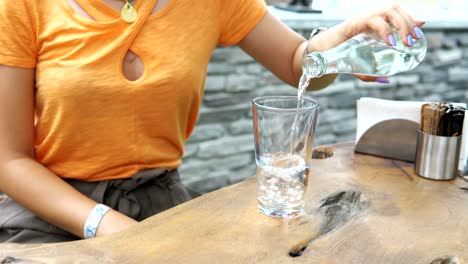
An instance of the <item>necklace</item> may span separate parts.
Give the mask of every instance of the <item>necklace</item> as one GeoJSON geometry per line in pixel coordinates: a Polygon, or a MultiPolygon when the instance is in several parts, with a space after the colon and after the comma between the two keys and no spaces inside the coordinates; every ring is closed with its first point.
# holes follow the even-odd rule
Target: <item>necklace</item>
{"type": "Polygon", "coordinates": [[[121,10],[121,17],[125,22],[130,23],[136,21],[138,15],[136,9],[132,6],[131,2],[135,1],[133,0],[125,0],[125,3],[122,9],[121,10]]]}

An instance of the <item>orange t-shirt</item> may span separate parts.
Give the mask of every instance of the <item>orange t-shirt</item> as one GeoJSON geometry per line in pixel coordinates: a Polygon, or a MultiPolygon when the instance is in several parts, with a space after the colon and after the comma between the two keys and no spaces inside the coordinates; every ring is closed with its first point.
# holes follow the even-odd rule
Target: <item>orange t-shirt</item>
{"type": "Polygon", "coordinates": [[[147,168],[175,168],[180,164],[184,145],[196,123],[202,96],[207,68],[212,53],[217,45],[231,45],[237,43],[250,32],[263,16],[266,10],[264,0],[172,0],[161,10],[154,14],[150,13],[157,0],[137,0],[134,5],[139,15],[137,21],[128,24],[120,18],[120,13],[100,1],[84,0],[77,1],[94,20],[82,17],[75,13],[67,0],[17,0],[13,1],[0,1],[0,64],[19,67],[36,68],[36,127],[35,140],[36,160],[61,177],[92,181],[131,177],[134,173],[147,168]],[[144,74],[136,81],[127,81],[122,72],[122,61],[129,48],[143,60],[144,74]]]}

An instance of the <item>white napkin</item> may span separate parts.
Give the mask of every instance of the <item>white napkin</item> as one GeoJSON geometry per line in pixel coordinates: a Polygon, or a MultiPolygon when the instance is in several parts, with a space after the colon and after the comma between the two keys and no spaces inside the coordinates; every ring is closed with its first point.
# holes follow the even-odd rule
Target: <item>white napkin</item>
{"type": "Polygon", "coordinates": [[[364,97],[357,100],[357,120],[356,143],[360,141],[359,140],[367,130],[376,124],[384,120],[399,119],[405,119],[420,124],[421,112],[421,106],[427,102],[404,101],[398,101],[378,99],[376,98],[364,97]]]}

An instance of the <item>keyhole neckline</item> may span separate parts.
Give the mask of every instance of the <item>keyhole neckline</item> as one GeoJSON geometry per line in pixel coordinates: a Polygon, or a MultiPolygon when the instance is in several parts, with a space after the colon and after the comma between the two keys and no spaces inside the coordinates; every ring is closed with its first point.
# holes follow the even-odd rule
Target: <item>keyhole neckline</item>
{"type": "Polygon", "coordinates": [[[117,71],[121,80],[123,80],[126,84],[131,85],[136,85],[144,81],[146,78],[148,71],[148,65],[145,64],[145,62],[142,57],[139,53],[138,51],[132,50],[131,51],[130,46],[126,46],[127,48],[120,54],[119,59],[119,63],[117,64],[118,68],[117,71]],[[135,54],[136,57],[140,60],[143,65],[143,71],[139,77],[137,79],[133,80],[128,79],[126,75],[124,74],[123,65],[125,58],[126,54],[130,51],[135,54]]]}

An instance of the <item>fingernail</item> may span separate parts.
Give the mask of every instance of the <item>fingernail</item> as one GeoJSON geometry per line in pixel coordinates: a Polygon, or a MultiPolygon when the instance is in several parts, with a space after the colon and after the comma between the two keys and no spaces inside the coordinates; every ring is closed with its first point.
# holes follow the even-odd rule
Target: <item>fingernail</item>
{"type": "Polygon", "coordinates": [[[389,43],[390,41],[391,46],[396,46],[396,41],[394,36],[392,35],[394,34],[389,34],[388,37],[387,36],[389,43]]]}
{"type": "Polygon", "coordinates": [[[387,84],[390,83],[390,80],[386,78],[380,77],[378,78],[376,78],[375,81],[381,83],[387,84]]]}
{"type": "Polygon", "coordinates": [[[410,34],[408,34],[407,39],[408,44],[410,47],[413,46],[413,42],[412,35],[410,34]]]}
{"type": "Polygon", "coordinates": [[[413,28],[413,31],[418,39],[421,39],[423,36],[423,34],[420,28],[416,26],[413,28]]]}

